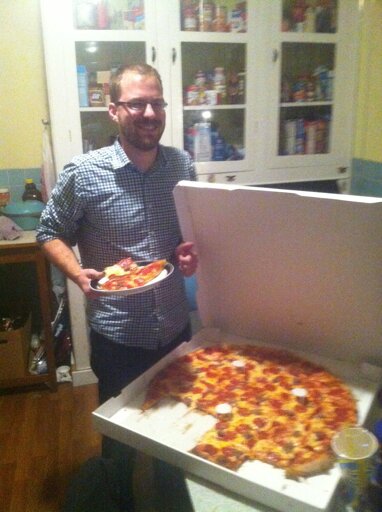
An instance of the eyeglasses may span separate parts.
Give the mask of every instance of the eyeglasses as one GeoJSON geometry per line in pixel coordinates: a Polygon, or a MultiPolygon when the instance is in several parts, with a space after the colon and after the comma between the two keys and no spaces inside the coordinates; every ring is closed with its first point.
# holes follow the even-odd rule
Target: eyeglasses
{"type": "Polygon", "coordinates": [[[138,100],[134,100],[130,101],[117,101],[115,105],[122,106],[126,106],[130,110],[137,113],[142,113],[146,111],[147,105],[150,105],[154,112],[158,113],[164,111],[168,104],[163,100],[144,101],[138,100]]]}

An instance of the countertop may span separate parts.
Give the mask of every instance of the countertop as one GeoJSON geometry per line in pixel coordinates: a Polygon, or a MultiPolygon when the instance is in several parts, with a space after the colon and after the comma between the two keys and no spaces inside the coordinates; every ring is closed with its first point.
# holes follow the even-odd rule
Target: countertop
{"type": "Polygon", "coordinates": [[[21,246],[25,245],[36,244],[36,233],[35,229],[30,231],[24,231],[22,232],[20,237],[14,240],[0,240],[0,248],[6,246],[21,246]]]}

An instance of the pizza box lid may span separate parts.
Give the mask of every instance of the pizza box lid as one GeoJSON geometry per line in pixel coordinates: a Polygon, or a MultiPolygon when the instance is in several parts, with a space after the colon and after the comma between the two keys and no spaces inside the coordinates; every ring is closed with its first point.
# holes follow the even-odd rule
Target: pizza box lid
{"type": "Polygon", "coordinates": [[[377,198],[192,182],[182,181],[175,187],[174,194],[184,240],[194,240],[200,263],[196,274],[198,311],[203,327],[217,327],[226,332],[252,339],[348,361],[382,366],[382,200],[377,198]]]}

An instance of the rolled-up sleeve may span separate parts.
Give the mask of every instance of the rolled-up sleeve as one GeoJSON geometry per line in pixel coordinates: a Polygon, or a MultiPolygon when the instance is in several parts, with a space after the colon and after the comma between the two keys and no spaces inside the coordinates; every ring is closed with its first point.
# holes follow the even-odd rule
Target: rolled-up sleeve
{"type": "Polygon", "coordinates": [[[36,238],[39,243],[43,243],[55,239],[62,239],[74,246],[77,242],[77,234],[83,213],[83,203],[81,195],[80,177],[77,174],[77,167],[75,163],[70,163],[63,170],[48,202],[41,215],[39,224],[36,229],[36,238]]]}

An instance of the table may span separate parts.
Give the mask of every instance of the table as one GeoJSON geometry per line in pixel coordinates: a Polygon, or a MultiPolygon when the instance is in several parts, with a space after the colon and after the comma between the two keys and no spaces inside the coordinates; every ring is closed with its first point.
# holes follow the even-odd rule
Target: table
{"type": "MultiPolygon", "coordinates": [[[[267,506],[240,496],[229,491],[217,485],[202,479],[194,475],[186,474],[186,482],[187,488],[194,511],[195,512],[277,512],[276,510],[267,506]]],[[[331,507],[330,512],[348,512],[346,506],[341,499],[338,492],[331,507]]]]}
{"type": "Polygon", "coordinates": [[[44,344],[46,355],[48,369],[47,373],[37,375],[26,373],[24,377],[20,377],[13,379],[4,379],[0,380],[0,388],[10,388],[45,383],[54,391],[57,387],[56,374],[51,323],[52,316],[51,305],[50,267],[39,245],[36,241],[35,231],[24,231],[18,239],[12,241],[0,240],[0,265],[6,264],[29,263],[35,264],[38,286],[39,303],[42,322],[42,328],[44,336],[44,344]]]}

